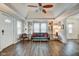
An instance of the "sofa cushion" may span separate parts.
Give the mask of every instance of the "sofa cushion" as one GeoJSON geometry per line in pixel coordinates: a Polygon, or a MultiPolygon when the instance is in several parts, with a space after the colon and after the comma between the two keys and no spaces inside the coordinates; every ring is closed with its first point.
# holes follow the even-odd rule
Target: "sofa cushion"
{"type": "Polygon", "coordinates": [[[37,35],[38,34],[34,33],[33,32],[32,37],[36,37],[37,35]]]}
{"type": "Polygon", "coordinates": [[[43,33],[40,33],[40,37],[43,37],[43,33]]]}
{"type": "Polygon", "coordinates": [[[41,37],[40,33],[37,33],[37,37],[41,37]]]}
{"type": "Polygon", "coordinates": [[[48,37],[48,33],[44,33],[44,37],[48,37]]]}
{"type": "Polygon", "coordinates": [[[32,37],[48,37],[48,33],[34,33],[33,32],[32,37]]]}

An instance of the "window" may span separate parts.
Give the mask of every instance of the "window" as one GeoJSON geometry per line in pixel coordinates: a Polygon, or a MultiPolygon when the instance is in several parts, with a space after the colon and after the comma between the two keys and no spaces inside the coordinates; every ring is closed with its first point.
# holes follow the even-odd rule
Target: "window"
{"type": "Polygon", "coordinates": [[[22,25],[21,21],[17,21],[17,33],[18,35],[22,33],[22,25]]]}
{"type": "Polygon", "coordinates": [[[47,23],[34,23],[34,32],[37,33],[46,33],[47,31],[47,23]]]}
{"type": "Polygon", "coordinates": [[[35,33],[39,33],[40,31],[40,23],[34,23],[34,31],[35,33]]]}
{"type": "Polygon", "coordinates": [[[72,26],[72,24],[68,24],[68,33],[72,33],[73,24],[72,26]]]}
{"type": "Polygon", "coordinates": [[[41,32],[44,33],[47,31],[46,23],[41,23],[41,32]]]}

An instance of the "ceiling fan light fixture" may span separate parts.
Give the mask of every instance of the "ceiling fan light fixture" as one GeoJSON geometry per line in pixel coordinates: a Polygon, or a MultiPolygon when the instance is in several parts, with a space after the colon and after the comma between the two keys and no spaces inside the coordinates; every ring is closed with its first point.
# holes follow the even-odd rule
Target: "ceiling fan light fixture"
{"type": "MultiPolygon", "coordinates": [[[[46,9],[43,8],[50,8],[54,6],[52,4],[48,4],[43,6],[42,3],[38,3],[39,10],[46,14],[47,13],[46,9]]],[[[33,5],[32,5],[28,5],[28,7],[38,7],[33,5]]],[[[37,12],[37,11],[36,10],[36,12],[37,12]]]]}
{"type": "Polygon", "coordinates": [[[52,5],[44,5],[43,8],[52,8],[54,6],[52,5]]]}

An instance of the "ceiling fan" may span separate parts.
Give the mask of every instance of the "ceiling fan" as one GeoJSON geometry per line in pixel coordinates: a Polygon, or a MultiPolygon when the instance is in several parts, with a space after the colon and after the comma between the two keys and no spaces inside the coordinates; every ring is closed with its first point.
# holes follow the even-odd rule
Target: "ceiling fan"
{"type": "Polygon", "coordinates": [[[43,12],[43,13],[47,13],[47,11],[43,8],[52,8],[54,6],[52,4],[44,5],[43,7],[42,3],[38,3],[38,6],[30,5],[27,6],[30,7],[39,7],[39,10],[43,12]]]}

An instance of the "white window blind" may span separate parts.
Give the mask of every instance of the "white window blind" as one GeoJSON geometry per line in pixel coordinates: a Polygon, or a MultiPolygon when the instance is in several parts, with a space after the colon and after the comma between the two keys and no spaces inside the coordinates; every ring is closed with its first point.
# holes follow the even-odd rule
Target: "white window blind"
{"type": "Polygon", "coordinates": [[[43,33],[47,32],[47,23],[34,23],[34,32],[37,33],[43,33]]]}
{"type": "Polygon", "coordinates": [[[47,30],[46,23],[41,23],[41,32],[43,33],[47,32],[47,30]]]}
{"type": "Polygon", "coordinates": [[[40,31],[40,23],[34,23],[34,31],[35,33],[39,33],[40,31]]]}

